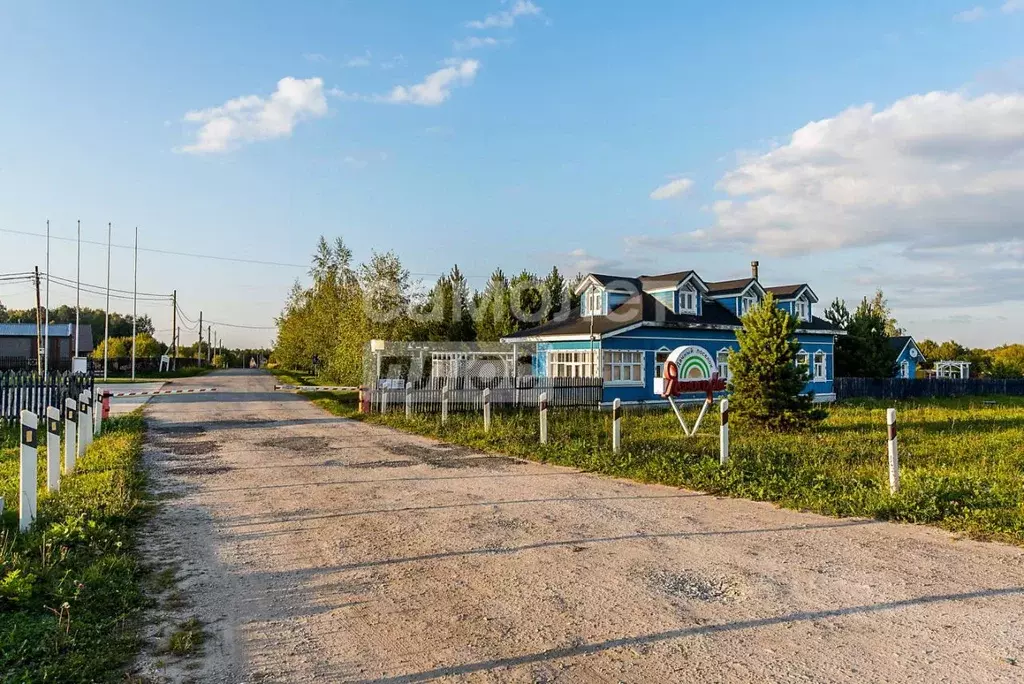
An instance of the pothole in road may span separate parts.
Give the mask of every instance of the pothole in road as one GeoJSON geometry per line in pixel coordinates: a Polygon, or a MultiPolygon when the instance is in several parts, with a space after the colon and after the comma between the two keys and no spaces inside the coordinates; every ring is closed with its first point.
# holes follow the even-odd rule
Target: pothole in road
{"type": "Polygon", "coordinates": [[[176,466],[168,468],[167,472],[178,475],[212,475],[219,474],[231,471],[232,467],[221,465],[186,465],[182,466],[176,466]]]}
{"type": "Polygon", "coordinates": [[[677,573],[662,571],[656,571],[647,576],[648,582],[653,589],[671,596],[708,602],[729,602],[740,598],[741,594],[738,583],[727,578],[707,577],[688,571],[677,573]]]}
{"type": "Polygon", "coordinates": [[[469,468],[478,468],[501,469],[505,466],[520,464],[516,460],[498,456],[482,456],[467,448],[450,445],[424,446],[413,444],[384,444],[384,448],[394,455],[414,459],[416,463],[424,463],[433,467],[454,469],[469,468]]]}
{"type": "Polygon", "coordinates": [[[179,436],[191,436],[203,434],[207,431],[203,425],[187,424],[166,424],[153,427],[153,432],[158,435],[179,436]]]}
{"type": "Polygon", "coordinates": [[[273,438],[264,440],[258,443],[257,446],[271,448],[278,448],[301,453],[314,452],[326,450],[328,446],[328,441],[326,438],[317,436],[287,436],[289,437],[273,438]]]}
{"type": "Polygon", "coordinates": [[[419,461],[409,460],[397,460],[393,461],[381,460],[375,461],[343,464],[350,468],[361,469],[386,468],[403,468],[418,465],[419,461]]]}
{"type": "Polygon", "coordinates": [[[219,443],[215,441],[192,441],[188,442],[182,441],[180,442],[163,442],[159,443],[159,447],[172,454],[182,456],[201,455],[210,454],[218,449],[219,443]]]}

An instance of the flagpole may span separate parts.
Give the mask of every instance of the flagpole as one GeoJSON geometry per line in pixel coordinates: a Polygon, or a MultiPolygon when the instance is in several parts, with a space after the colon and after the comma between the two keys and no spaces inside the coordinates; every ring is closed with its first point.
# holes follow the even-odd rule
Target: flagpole
{"type": "Polygon", "coordinates": [[[136,377],[136,353],[137,331],[137,267],[138,245],[138,228],[136,225],[135,231],[134,262],[133,308],[132,335],[132,382],[136,377]]]}
{"type": "Polygon", "coordinates": [[[111,223],[108,221],[108,242],[107,265],[106,299],[105,308],[104,343],[104,381],[108,379],[109,332],[110,296],[110,276],[111,254],[111,223]]]}
{"type": "Polygon", "coordinates": [[[77,221],[77,266],[76,289],[75,346],[75,358],[80,357],[80,291],[81,259],[81,233],[80,220],[77,221]]]}

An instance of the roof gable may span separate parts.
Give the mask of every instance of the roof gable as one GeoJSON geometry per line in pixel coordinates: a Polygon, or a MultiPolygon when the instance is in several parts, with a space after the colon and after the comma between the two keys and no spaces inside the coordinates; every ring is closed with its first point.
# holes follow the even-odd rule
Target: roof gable
{"type": "Polygon", "coordinates": [[[747,278],[723,281],[711,282],[707,283],[709,297],[717,298],[737,296],[741,296],[751,289],[756,289],[762,297],[766,294],[765,289],[760,285],[758,281],[752,278],[747,278]]]}

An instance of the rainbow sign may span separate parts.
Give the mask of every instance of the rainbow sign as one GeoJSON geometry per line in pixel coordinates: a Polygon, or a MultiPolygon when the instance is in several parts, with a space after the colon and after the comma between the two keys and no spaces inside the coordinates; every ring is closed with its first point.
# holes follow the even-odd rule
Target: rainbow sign
{"type": "Polygon", "coordinates": [[[669,354],[668,361],[673,362],[678,370],[678,380],[682,381],[703,380],[710,380],[717,372],[716,364],[710,353],[701,347],[689,345],[677,348],[669,354]]]}

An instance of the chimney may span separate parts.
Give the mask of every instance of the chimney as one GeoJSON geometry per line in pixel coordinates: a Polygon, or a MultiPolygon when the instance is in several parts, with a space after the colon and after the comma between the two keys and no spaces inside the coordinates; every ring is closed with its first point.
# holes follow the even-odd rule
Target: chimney
{"type": "Polygon", "coordinates": [[[755,260],[751,262],[751,275],[754,280],[758,282],[759,274],[759,261],[755,260]]]}

